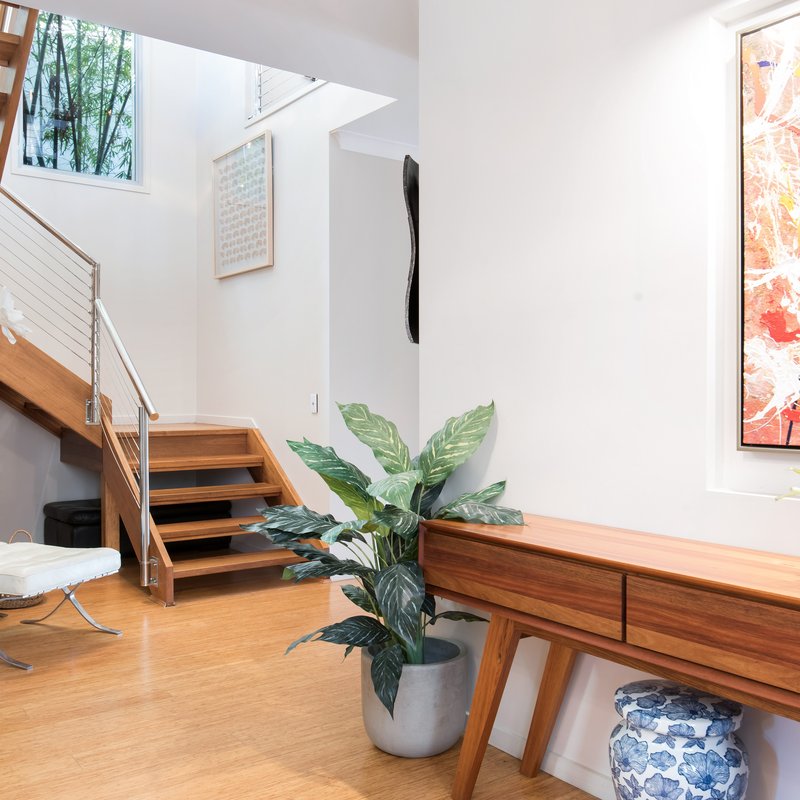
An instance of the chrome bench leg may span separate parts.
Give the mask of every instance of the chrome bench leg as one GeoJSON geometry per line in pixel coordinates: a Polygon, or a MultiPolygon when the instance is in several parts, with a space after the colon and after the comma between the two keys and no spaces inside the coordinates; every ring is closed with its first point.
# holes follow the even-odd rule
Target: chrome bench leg
{"type": "Polygon", "coordinates": [[[14,667],[29,671],[33,668],[32,665],[13,659],[1,650],[0,651],[0,661],[4,662],[14,667]]]}
{"type": "MultiPolygon", "coordinates": [[[[9,656],[0,649],[0,660],[10,665],[21,669],[28,670],[32,670],[32,665],[21,662],[14,659],[9,656]]],[[[8,616],[8,615],[0,611],[0,618],[8,616]]]]}
{"type": "Polygon", "coordinates": [[[55,613],[68,599],[81,616],[91,625],[95,628],[103,632],[120,636],[122,635],[122,631],[104,626],[95,621],[82,606],[75,596],[75,592],[81,584],[78,584],[71,588],[62,588],[65,597],[47,614],[42,618],[31,620],[22,620],[22,624],[37,624],[43,622],[55,613]]]}

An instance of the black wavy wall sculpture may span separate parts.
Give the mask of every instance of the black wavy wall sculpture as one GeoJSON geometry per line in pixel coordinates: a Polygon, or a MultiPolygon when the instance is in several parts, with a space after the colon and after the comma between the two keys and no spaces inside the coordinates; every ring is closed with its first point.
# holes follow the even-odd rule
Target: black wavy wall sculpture
{"type": "Polygon", "coordinates": [[[408,215],[411,243],[411,257],[406,297],[406,329],[409,340],[414,343],[419,344],[419,195],[419,164],[407,154],[404,159],[403,180],[403,188],[408,215]]]}

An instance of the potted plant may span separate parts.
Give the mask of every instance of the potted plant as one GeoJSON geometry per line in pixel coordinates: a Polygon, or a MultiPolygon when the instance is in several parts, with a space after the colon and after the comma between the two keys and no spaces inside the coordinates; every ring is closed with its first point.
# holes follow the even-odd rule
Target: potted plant
{"type": "Polygon", "coordinates": [[[465,661],[462,646],[428,636],[429,628],[442,619],[475,621],[483,619],[462,611],[436,612],[435,598],[426,593],[423,573],[418,561],[418,534],[420,522],[426,519],[449,519],[494,524],[524,524],[521,512],[491,504],[505,489],[504,481],[436,506],[449,476],[475,453],[486,435],[494,413],[494,402],[449,419],[429,440],[420,454],[412,459],[394,424],[361,404],[338,405],[347,428],[370,449],[387,475],[374,481],[353,464],[341,459],[333,449],[307,441],[289,441],[289,446],[337,494],[356,517],[343,523],[302,506],[276,506],[263,509],[264,521],[245,527],[308,560],[286,568],[284,578],[298,580],[349,575],[360,585],[344,584],[341,591],[363,612],[304,635],[288,646],[287,653],[307,641],[326,641],[346,646],[345,657],[356,648],[362,649],[362,700],[366,732],[377,746],[394,754],[410,756],[432,755],[453,746],[464,730],[466,701],[465,661]],[[344,544],[349,557],[339,557],[322,545],[344,544]],[[440,689],[431,673],[439,675],[440,689]]]}

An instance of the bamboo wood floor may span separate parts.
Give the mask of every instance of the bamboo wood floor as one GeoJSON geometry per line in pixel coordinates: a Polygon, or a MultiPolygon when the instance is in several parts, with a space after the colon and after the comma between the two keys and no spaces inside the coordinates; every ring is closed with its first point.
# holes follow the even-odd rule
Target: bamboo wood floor
{"type": "MultiPolygon", "coordinates": [[[[182,583],[176,608],[160,608],[135,586],[136,570],[126,568],[123,574],[91,583],[77,593],[97,621],[125,630],[121,639],[91,630],[71,608],[63,608],[44,626],[20,626],[18,620],[41,616],[58,600],[55,591],[39,607],[12,611],[0,624],[0,649],[35,666],[29,674],[0,663],[0,799],[9,800],[285,800],[447,800],[459,747],[431,760],[405,760],[388,756],[372,746],[361,728],[357,653],[342,664],[342,648],[324,644],[304,646],[284,658],[285,645],[298,636],[351,612],[337,585],[324,582],[296,586],[281,581],[278,569],[188,579],[182,583]]],[[[520,777],[517,760],[490,747],[474,795],[475,800],[590,800],[590,796],[544,774],[533,780],[520,777]]]]}

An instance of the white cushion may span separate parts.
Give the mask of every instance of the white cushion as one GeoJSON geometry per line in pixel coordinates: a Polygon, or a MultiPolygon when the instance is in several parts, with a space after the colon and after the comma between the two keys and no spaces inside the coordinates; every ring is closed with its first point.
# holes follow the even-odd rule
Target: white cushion
{"type": "Polygon", "coordinates": [[[28,597],[55,589],[69,586],[116,572],[120,569],[120,553],[112,548],[67,548],[26,542],[8,543],[0,542],[0,594],[22,597],[28,597]]]}

